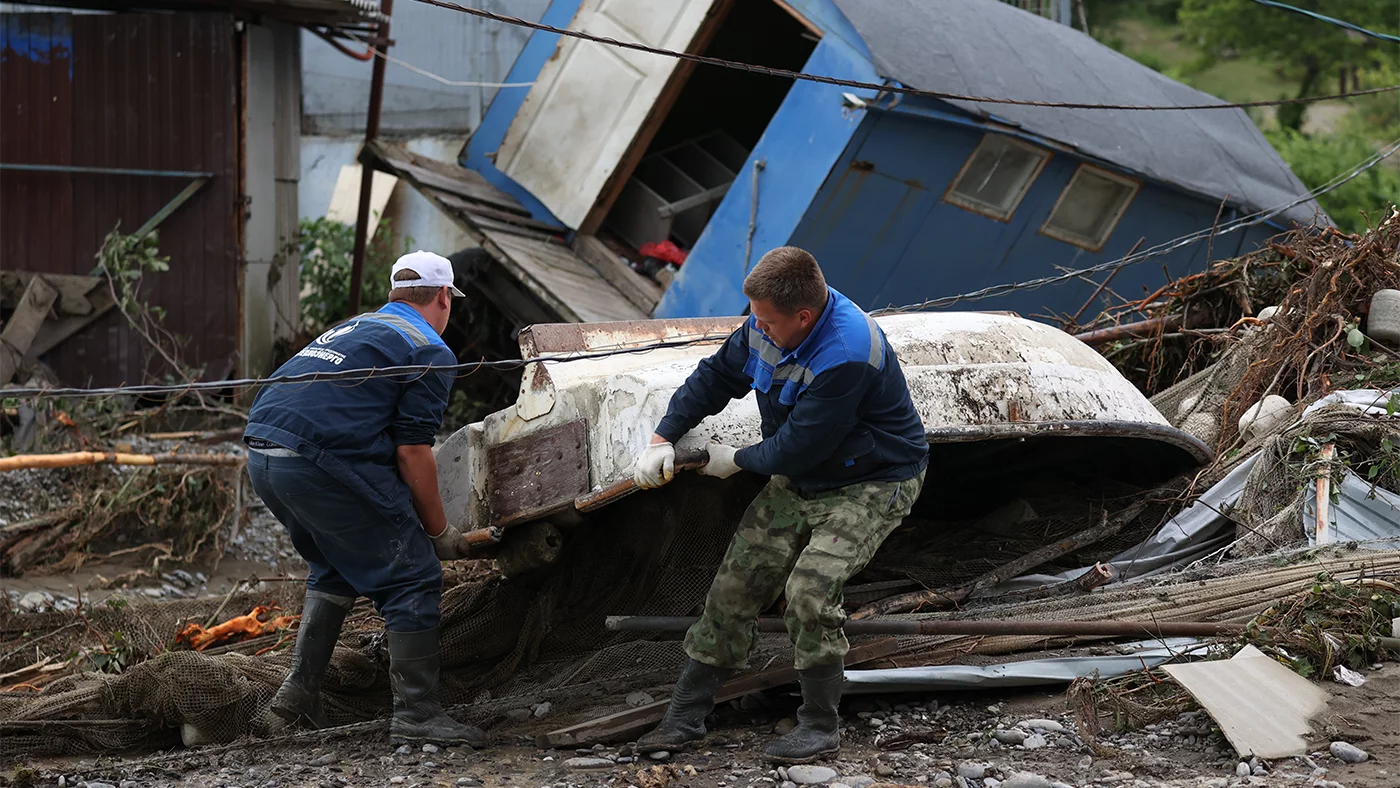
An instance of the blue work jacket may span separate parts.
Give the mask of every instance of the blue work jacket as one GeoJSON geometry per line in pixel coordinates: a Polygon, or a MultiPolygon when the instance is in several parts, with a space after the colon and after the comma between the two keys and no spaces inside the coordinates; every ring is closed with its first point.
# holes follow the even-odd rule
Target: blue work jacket
{"type": "Polygon", "coordinates": [[[741,468],[762,474],[787,476],[796,488],[808,494],[868,481],[901,481],[915,477],[927,467],[928,447],[924,426],[912,402],[897,356],[873,319],[838,291],[830,288],[827,304],[809,337],[792,352],[777,347],[759,330],[753,317],[731,335],[716,353],[703,361],[675,393],[656,433],[673,443],[707,417],[719,412],[730,402],[754,390],[760,412],[762,442],[740,450],[734,459],[741,468]]]}
{"type": "MultiPolygon", "coordinates": [[[[398,473],[396,447],[403,445],[433,445],[448,403],[454,374],[449,370],[374,377],[366,380],[271,384],[258,393],[250,413],[244,439],[260,439],[293,450],[322,468],[398,524],[416,516],[408,486],[398,473]]],[[[451,366],[457,359],[438,334],[416,310],[403,303],[389,303],[376,312],[358,316],[329,329],[276,370],[277,376],[414,365],[451,366]]]]}

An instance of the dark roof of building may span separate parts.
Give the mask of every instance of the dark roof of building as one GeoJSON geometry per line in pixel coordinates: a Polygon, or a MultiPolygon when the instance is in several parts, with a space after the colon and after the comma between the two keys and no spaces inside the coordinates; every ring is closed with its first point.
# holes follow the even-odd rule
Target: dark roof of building
{"type": "MultiPolygon", "coordinates": [[[[1079,31],[996,0],[834,0],[865,41],[882,76],[915,88],[967,95],[1116,105],[1193,105],[1225,102],[1171,79],[1103,45],[1079,31]]],[[[1255,210],[1271,210],[1302,198],[1308,191],[1241,108],[1186,111],[1087,110],[949,101],[959,109],[1068,145],[1083,153],[1149,177],[1255,210]]],[[[1283,212],[1282,217],[1307,225],[1322,213],[1314,201],[1307,200],[1283,212]]]]}
{"type": "Polygon", "coordinates": [[[120,11],[216,11],[263,16],[295,24],[322,27],[338,27],[371,23],[377,24],[385,19],[376,0],[17,0],[21,3],[57,7],[120,11]]]}

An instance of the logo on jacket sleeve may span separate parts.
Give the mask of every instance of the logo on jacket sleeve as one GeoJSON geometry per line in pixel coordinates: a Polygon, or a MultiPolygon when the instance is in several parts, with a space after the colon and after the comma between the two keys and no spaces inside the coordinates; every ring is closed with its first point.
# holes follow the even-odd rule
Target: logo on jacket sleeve
{"type": "Polygon", "coordinates": [[[352,331],[358,326],[358,321],[334,328],[328,330],[315,340],[315,343],[319,345],[327,345],[335,339],[352,331]]]}
{"type": "Polygon", "coordinates": [[[329,344],[338,338],[353,331],[358,325],[358,321],[327,330],[309,345],[300,351],[297,356],[328,361],[336,365],[342,364],[346,357],[343,353],[315,346],[329,344]]]}

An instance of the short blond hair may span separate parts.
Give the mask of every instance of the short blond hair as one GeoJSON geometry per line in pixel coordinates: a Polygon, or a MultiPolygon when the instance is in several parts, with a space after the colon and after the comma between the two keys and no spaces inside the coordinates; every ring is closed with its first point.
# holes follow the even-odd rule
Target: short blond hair
{"type": "Polygon", "coordinates": [[[771,250],[761,258],[744,280],[743,293],[751,300],[768,302],[785,314],[793,314],[802,309],[820,310],[826,306],[828,289],[822,272],[816,260],[808,251],[795,247],[785,246],[771,250]]]}
{"type": "MultiPolygon", "coordinates": [[[[431,303],[442,288],[429,286],[418,286],[414,287],[395,287],[388,293],[388,302],[406,302],[414,305],[425,306],[431,303]]],[[[420,279],[420,274],[413,270],[405,268],[397,272],[393,277],[394,281],[420,279]]]]}

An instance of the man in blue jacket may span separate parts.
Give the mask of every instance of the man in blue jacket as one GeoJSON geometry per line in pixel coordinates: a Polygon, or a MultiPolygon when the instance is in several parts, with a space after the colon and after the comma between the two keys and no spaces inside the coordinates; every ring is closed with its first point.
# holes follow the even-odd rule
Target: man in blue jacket
{"type": "Polygon", "coordinates": [[[319,691],[346,614],[358,596],[369,597],[385,619],[393,696],[391,735],[396,742],[482,743],[483,732],[447,717],[439,701],[439,625],[442,576],[440,561],[464,557],[466,547],[460,532],[446,522],[432,448],[449,400],[456,357],[439,336],[448,323],[453,298],[464,295],[454,286],[452,266],[445,257],[420,251],[402,256],[392,268],[389,303],[376,312],[354,317],[326,331],[276,371],[278,376],[408,366],[445,368],[352,380],[280,384],[266,387],[255,400],[244,435],[252,486],[286,530],[309,567],[307,589],[291,671],[272,701],[272,711],[291,723],[326,727],[319,691]]]}
{"type": "Polygon", "coordinates": [[[836,290],[829,288],[815,259],[804,250],[783,246],[764,255],[743,283],[752,315],[714,355],[702,361],[670,401],[668,411],[636,464],[633,479],[642,488],[657,488],[673,477],[675,440],[753,389],[760,409],[762,442],[742,449],[709,443],[709,462],[698,473],[723,479],[743,469],[772,477],[745,513],[709,591],[701,618],[687,633],[684,646],[689,657],[662,723],[638,742],[643,751],[677,750],[705,735],[704,721],[724,680],[744,666],[756,636],[756,617],[786,591],[786,625],[794,646],[803,699],[796,729],[769,744],[765,754],[777,762],[805,762],[839,749],[838,705],[843,685],[843,658],[850,647],[843,633],[843,584],[866,565],[883,541],[909,513],[920,492],[927,464],[928,443],[895,353],[872,318],[836,290]]]}

